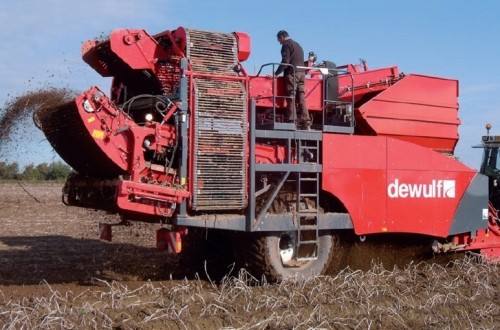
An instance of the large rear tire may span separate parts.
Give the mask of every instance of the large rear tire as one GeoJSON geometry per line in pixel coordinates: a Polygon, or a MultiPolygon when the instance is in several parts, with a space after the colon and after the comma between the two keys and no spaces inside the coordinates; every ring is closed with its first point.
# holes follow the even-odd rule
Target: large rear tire
{"type": "Polygon", "coordinates": [[[248,234],[244,240],[240,240],[238,257],[240,266],[244,268],[259,279],[263,276],[269,281],[273,282],[296,276],[307,278],[313,276],[324,274],[332,260],[335,240],[331,231],[321,231],[319,237],[319,241],[317,253],[317,258],[311,260],[299,261],[294,254],[295,249],[294,244],[295,244],[294,233],[285,232],[256,234],[248,234]]]}

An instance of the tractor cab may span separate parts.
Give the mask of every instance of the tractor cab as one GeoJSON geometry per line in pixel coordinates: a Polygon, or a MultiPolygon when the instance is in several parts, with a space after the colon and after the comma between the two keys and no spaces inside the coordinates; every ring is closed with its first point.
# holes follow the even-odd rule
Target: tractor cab
{"type": "Polygon", "coordinates": [[[491,128],[491,124],[487,124],[486,127],[488,134],[482,137],[482,144],[474,146],[474,148],[484,148],[482,163],[481,161],[480,173],[489,177],[489,196],[490,202],[494,205],[495,209],[500,210],[500,158],[499,154],[500,146],[500,135],[489,135],[489,131],[491,128]]]}

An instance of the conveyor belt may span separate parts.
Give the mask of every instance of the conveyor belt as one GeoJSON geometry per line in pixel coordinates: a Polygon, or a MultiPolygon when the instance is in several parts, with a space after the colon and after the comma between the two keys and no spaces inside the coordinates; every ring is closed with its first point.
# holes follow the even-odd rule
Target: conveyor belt
{"type": "Polygon", "coordinates": [[[244,84],[228,77],[238,76],[233,67],[238,64],[237,55],[237,43],[233,34],[188,30],[188,44],[187,51],[193,71],[212,75],[208,77],[197,77],[193,79],[194,89],[194,140],[193,161],[194,165],[193,176],[194,191],[193,196],[193,208],[197,210],[228,210],[243,209],[246,205],[246,160],[247,138],[247,117],[246,92],[244,84]]]}

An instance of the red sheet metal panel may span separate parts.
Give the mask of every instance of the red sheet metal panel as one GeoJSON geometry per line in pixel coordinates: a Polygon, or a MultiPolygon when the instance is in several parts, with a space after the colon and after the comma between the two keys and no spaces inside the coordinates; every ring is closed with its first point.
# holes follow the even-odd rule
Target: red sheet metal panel
{"type": "Polygon", "coordinates": [[[237,38],[238,44],[238,60],[241,62],[245,61],[249,58],[251,51],[251,40],[250,36],[246,33],[242,32],[234,32],[237,38]]]}
{"type": "Polygon", "coordinates": [[[437,150],[452,153],[458,140],[458,126],[460,122],[458,115],[458,81],[454,80],[420,75],[408,75],[387,89],[383,91],[359,107],[357,122],[361,129],[368,125],[377,135],[390,136],[437,150]]]}
{"type": "Polygon", "coordinates": [[[150,69],[154,71],[157,60],[166,57],[166,52],[158,45],[157,41],[150,36],[145,30],[120,29],[112,32],[109,37],[111,50],[122,60],[126,63],[133,69],[150,69]]]}
{"type": "Polygon", "coordinates": [[[476,171],[459,162],[454,159],[427,148],[403,141],[386,137],[378,137],[324,134],[323,166],[324,170],[322,188],[336,196],[344,203],[352,219],[355,231],[359,235],[386,232],[395,232],[416,233],[444,237],[448,234],[457,207],[476,171]]]}
{"type": "Polygon", "coordinates": [[[97,40],[86,41],[82,46],[82,58],[101,75],[105,77],[113,76],[117,72],[110,72],[109,61],[122,61],[128,65],[132,70],[149,69],[155,72],[158,60],[166,57],[166,51],[158,45],[157,41],[144,30],[122,29],[117,29],[110,34],[108,39],[103,41],[97,40]]]}
{"type": "MultiPolygon", "coordinates": [[[[124,170],[130,169],[130,154],[129,156],[130,147],[134,144],[131,138],[127,133],[128,129],[120,134],[116,134],[119,125],[134,127],[136,126],[132,119],[123,112],[118,110],[114,104],[105,96],[105,94],[96,87],[92,88],[78,96],[75,101],[78,107],[78,113],[81,117],[86,129],[96,146],[102,150],[103,154],[117,166],[124,170]]],[[[75,149],[85,153],[85,149],[79,149],[78,145],[74,145],[75,149]]]]}

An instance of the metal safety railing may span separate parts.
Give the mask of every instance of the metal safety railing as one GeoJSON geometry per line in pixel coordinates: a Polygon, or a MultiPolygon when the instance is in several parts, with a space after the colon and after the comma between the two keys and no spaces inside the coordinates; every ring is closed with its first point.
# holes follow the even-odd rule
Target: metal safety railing
{"type": "MultiPolygon", "coordinates": [[[[323,131],[353,134],[355,125],[354,106],[354,94],[351,94],[351,101],[340,101],[338,95],[338,80],[340,76],[349,75],[350,79],[350,90],[354,90],[354,78],[353,74],[345,69],[329,68],[322,66],[299,66],[295,67],[291,64],[271,63],[266,63],[261,66],[256,76],[259,77],[265,68],[271,66],[273,73],[276,71],[276,66],[283,65],[291,67],[292,70],[301,69],[305,70],[307,74],[316,73],[321,76],[322,84],[322,93],[323,97],[322,102],[321,121],[314,123],[316,127],[320,126],[323,131]],[[330,83],[332,83],[335,89],[332,93],[330,89],[330,83]]],[[[259,97],[270,99],[272,106],[270,115],[273,124],[270,128],[277,129],[290,129],[292,125],[286,123],[282,126],[283,123],[275,120],[280,116],[277,113],[277,106],[278,100],[282,99],[288,102],[295,102],[295,92],[291,95],[278,95],[276,80],[276,76],[273,75],[273,81],[271,89],[271,96],[263,96],[259,97]]]]}
{"type": "Polygon", "coordinates": [[[281,99],[295,104],[296,100],[295,97],[296,85],[294,80],[293,88],[294,92],[291,96],[289,95],[278,95],[277,84],[277,78],[274,74],[277,68],[281,65],[288,67],[292,69],[293,74],[295,74],[295,68],[292,64],[274,63],[266,63],[261,66],[256,76],[259,77],[265,68],[271,66],[272,72],[272,83],[271,96],[265,96],[260,98],[270,98],[272,105],[272,112],[271,117],[273,121],[272,129],[286,129],[295,128],[294,123],[286,123],[282,120],[277,122],[276,119],[278,116],[276,111],[277,107],[277,101],[281,99]]]}
{"type": "Polygon", "coordinates": [[[347,75],[350,77],[350,89],[354,90],[354,75],[350,72],[344,69],[329,68],[324,65],[320,65],[316,66],[301,66],[296,68],[298,68],[307,70],[308,74],[318,73],[322,78],[322,93],[323,97],[322,104],[322,116],[321,123],[323,131],[343,133],[353,133],[355,125],[354,108],[355,99],[352,93],[350,101],[340,101],[338,94],[338,80],[340,76],[347,75]],[[330,90],[329,85],[331,81],[335,88],[333,92],[330,90]]]}

